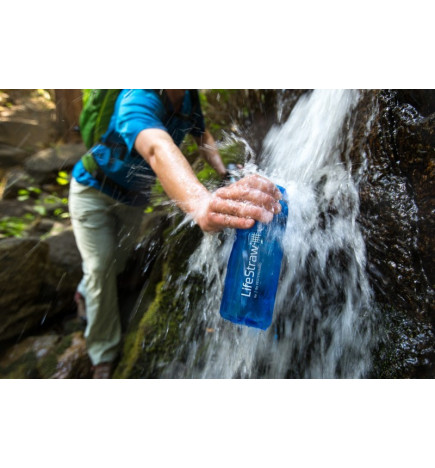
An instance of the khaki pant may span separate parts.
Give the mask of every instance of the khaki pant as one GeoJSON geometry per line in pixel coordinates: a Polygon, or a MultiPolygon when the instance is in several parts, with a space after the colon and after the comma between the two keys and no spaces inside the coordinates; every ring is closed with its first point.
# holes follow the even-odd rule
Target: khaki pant
{"type": "Polygon", "coordinates": [[[117,283],[117,275],[123,271],[128,256],[137,243],[138,234],[144,207],[131,207],[117,202],[108,196],[93,188],[80,184],[73,179],[71,183],[69,199],[69,208],[75,237],[82,259],[82,266],[84,275],[78,287],[78,291],[85,297],[86,304],[87,324],[85,335],[89,355],[94,365],[104,362],[113,361],[118,354],[121,337],[121,328],[118,304],[117,283]]]}

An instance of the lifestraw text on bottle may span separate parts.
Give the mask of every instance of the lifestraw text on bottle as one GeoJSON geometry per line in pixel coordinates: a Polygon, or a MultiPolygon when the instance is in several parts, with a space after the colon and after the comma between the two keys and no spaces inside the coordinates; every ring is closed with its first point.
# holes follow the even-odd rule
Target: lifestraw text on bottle
{"type": "Polygon", "coordinates": [[[248,264],[244,271],[244,281],[241,290],[241,296],[250,297],[254,289],[254,298],[256,298],[258,293],[258,289],[261,272],[261,266],[258,262],[259,245],[263,242],[261,234],[262,233],[261,224],[257,224],[257,232],[251,233],[248,236],[248,240],[250,248],[249,253],[248,264]]]}

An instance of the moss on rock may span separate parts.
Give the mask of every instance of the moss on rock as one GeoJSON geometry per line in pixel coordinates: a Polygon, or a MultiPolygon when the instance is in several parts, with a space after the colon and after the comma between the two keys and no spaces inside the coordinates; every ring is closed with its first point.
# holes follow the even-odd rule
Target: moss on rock
{"type": "Polygon", "coordinates": [[[122,357],[114,375],[115,378],[135,378],[139,377],[154,378],[158,377],[165,364],[171,360],[179,346],[181,338],[180,331],[180,326],[184,318],[184,309],[180,304],[176,293],[178,277],[185,275],[188,259],[197,246],[202,236],[200,229],[196,226],[192,227],[188,226],[178,231],[174,231],[175,223],[164,232],[165,246],[156,262],[162,268],[151,276],[149,281],[145,286],[140,301],[140,305],[136,314],[129,325],[124,342],[122,357]]]}

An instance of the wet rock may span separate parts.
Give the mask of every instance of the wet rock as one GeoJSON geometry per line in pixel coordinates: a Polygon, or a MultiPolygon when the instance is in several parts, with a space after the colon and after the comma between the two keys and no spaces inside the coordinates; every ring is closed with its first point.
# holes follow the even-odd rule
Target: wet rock
{"type": "Polygon", "coordinates": [[[55,334],[47,334],[47,335],[27,337],[19,343],[12,346],[4,352],[0,359],[0,378],[31,378],[40,377],[37,368],[37,363],[47,356],[48,353],[54,348],[61,338],[55,334]]]}
{"type": "Polygon", "coordinates": [[[82,332],[76,332],[71,335],[71,344],[61,355],[57,357],[57,363],[55,371],[51,377],[56,379],[89,378],[91,373],[91,363],[87,353],[86,344],[85,339],[82,332]]]}
{"type": "Polygon", "coordinates": [[[400,108],[396,113],[398,118],[395,136],[395,142],[398,160],[402,171],[411,185],[418,211],[417,227],[419,231],[418,248],[425,272],[432,286],[435,287],[435,228],[434,205],[435,183],[435,113],[425,118],[418,115],[413,116],[408,114],[409,108],[400,108]]]}
{"type": "MultiPolygon", "coordinates": [[[[161,237],[151,238],[157,255],[150,273],[130,321],[126,335],[121,359],[114,373],[114,378],[160,378],[165,366],[161,363],[169,363],[176,352],[182,338],[180,332],[185,317],[176,300],[177,292],[175,286],[178,278],[186,274],[187,264],[190,255],[194,251],[202,237],[202,233],[197,226],[191,227],[187,226],[179,230],[175,228],[182,219],[173,220],[161,237]]],[[[202,279],[198,277],[198,283],[192,277],[192,287],[186,300],[191,302],[193,311],[196,300],[201,292],[202,279]]]]}
{"type": "Polygon", "coordinates": [[[42,150],[27,159],[25,163],[25,169],[36,179],[38,183],[49,183],[56,177],[59,171],[69,171],[82,156],[86,151],[86,147],[81,143],[79,144],[71,144],[59,145],[53,148],[42,150]]]}
{"type": "Polygon", "coordinates": [[[361,222],[364,229],[373,284],[378,294],[378,300],[422,314],[429,313],[433,283],[434,224],[431,204],[434,180],[433,167],[434,146],[432,118],[424,118],[413,108],[399,103],[395,92],[382,91],[377,94],[375,105],[378,109],[365,149],[369,157],[365,179],[360,187],[361,207],[361,222]]]}
{"type": "Polygon", "coordinates": [[[418,113],[425,117],[429,116],[431,114],[435,113],[435,94],[434,90],[428,89],[416,89],[412,90],[402,89],[397,91],[397,98],[399,103],[404,104],[409,104],[416,109],[418,113]]]}
{"type": "MultiPolygon", "coordinates": [[[[381,310],[382,323],[378,326],[384,330],[384,343],[381,349],[382,359],[378,359],[376,376],[392,377],[417,376],[416,368],[423,373],[432,366],[434,347],[434,331],[431,322],[435,324],[434,299],[434,241],[433,195],[434,173],[433,165],[434,151],[434,115],[425,117],[410,102],[410,95],[392,90],[384,90],[366,93],[355,116],[357,123],[351,157],[355,171],[355,177],[360,179],[360,222],[367,249],[368,271],[371,284],[375,294],[375,306],[381,310]],[[418,347],[414,343],[418,336],[418,347]],[[366,163],[362,156],[368,157],[366,163]],[[399,357],[406,361],[401,363],[399,357]]],[[[426,106],[423,111],[429,112],[432,107],[426,106]]]]}
{"type": "Polygon", "coordinates": [[[32,336],[9,348],[0,358],[0,378],[54,378],[58,379],[87,378],[91,375],[91,364],[87,354],[85,341],[82,331],[76,331],[64,336],[53,333],[37,336],[32,336]]]}

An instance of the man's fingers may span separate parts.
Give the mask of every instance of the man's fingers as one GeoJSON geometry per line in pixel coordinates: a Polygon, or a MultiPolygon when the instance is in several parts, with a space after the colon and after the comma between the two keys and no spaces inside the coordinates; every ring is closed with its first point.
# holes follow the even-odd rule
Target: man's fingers
{"type": "Polygon", "coordinates": [[[245,229],[251,228],[255,223],[254,219],[242,218],[238,217],[227,214],[217,213],[211,213],[208,215],[210,224],[213,228],[209,230],[214,230],[218,231],[224,228],[245,229]]]}
{"type": "Polygon", "coordinates": [[[276,214],[281,211],[281,207],[278,201],[271,195],[255,188],[251,188],[247,186],[240,185],[230,189],[226,187],[216,191],[216,195],[222,199],[228,200],[248,202],[254,205],[262,207],[271,212],[276,214]]]}
{"type": "Polygon", "coordinates": [[[256,174],[245,177],[237,182],[236,181],[236,185],[246,186],[246,187],[259,190],[272,196],[276,200],[278,201],[282,199],[282,195],[281,193],[274,183],[264,177],[263,177],[256,174]]]}
{"type": "Polygon", "coordinates": [[[216,191],[216,195],[223,199],[250,203],[254,205],[259,206],[275,214],[279,213],[281,209],[279,202],[282,198],[281,193],[273,183],[264,177],[256,175],[251,175],[237,182],[225,187],[221,188],[216,191]]]}
{"type": "Polygon", "coordinates": [[[249,203],[224,199],[217,196],[212,199],[210,205],[210,209],[212,212],[244,218],[249,218],[257,220],[264,223],[269,223],[273,218],[273,212],[266,209],[260,206],[249,203]]]}

